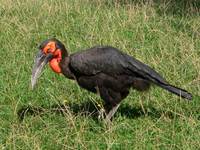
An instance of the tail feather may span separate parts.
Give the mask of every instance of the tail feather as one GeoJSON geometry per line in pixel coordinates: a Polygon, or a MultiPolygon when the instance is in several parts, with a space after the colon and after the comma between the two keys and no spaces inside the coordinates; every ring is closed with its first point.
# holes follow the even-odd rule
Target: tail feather
{"type": "Polygon", "coordinates": [[[155,84],[177,95],[187,99],[190,100],[192,99],[192,94],[191,94],[185,90],[174,86],[169,84],[168,83],[160,74],[153,69],[147,65],[143,63],[138,60],[127,55],[124,56],[126,56],[126,60],[128,63],[127,68],[132,72],[133,72],[134,77],[136,75],[143,78],[144,79],[150,81],[155,84]]]}
{"type": "Polygon", "coordinates": [[[159,86],[169,91],[170,92],[171,92],[177,95],[182,97],[183,98],[190,100],[192,99],[192,94],[183,89],[173,86],[168,84],[169,85],[161,84],[159,86]]]}

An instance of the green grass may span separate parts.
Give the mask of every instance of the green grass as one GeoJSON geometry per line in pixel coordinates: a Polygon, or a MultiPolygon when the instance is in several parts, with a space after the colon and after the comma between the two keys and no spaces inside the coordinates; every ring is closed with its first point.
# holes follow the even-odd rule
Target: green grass
{"type": "Polygon", "coordinates": [[[57,1],[51,0],[0,0],[0,118],[0,149],[168,149],[198,149],[200,145],[200,96],[200,42],[199,38],[200,32],[200,3],[194,0],[189,2],[183,1],[152,1],[148,2],[113,0],[109,1],[105,0],[61,0],[57,1]],[[67,79],[61,75],[54,74],[48,66],[41,77],[35,89],[31,91],[30,84],[31,71],[38,44],[45,39],[55,36],[63,42],[71,53],[96,45],[111,45],[118,48],[155,68],[160,73],[171,83],[188,90],[194,95],[193,101],[188,102],[157,87],[153,86],[150,91],[144,94],[132,90],[130,95],[124,100],[119,110],[113,120],[111,127],[106,127],[102,121],[98,121],[92,113],[93,104],[101,101],[99,97],[84,90],[78,87],[76,83],[67,79]],[[18,110],[30,106],[34,112],[32,116],[28,110],[22,122],[18,118],[18,110]],[[55,107],[59,108],[64,103],[68,105],[62,114],[55,110],[55,107]],[[142,99],[145,110],[145,114],[143,113],[140,103],[142,99]],[[86,111],[90,113],[83,113],[86,111]]]}

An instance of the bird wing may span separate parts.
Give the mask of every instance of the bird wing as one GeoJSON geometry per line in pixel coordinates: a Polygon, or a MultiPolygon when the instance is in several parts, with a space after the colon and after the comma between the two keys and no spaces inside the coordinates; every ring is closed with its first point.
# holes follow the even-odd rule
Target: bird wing
{"type": "Polygon", "coordinates": [[[147,79],[152,82],[156,84],[168,84],[166,80],[157,72],[153,69],[147,65],[132,57],[128,55],[125,56],[125,57],[128,64],[128,68],[130,71],[138,73],[140,77],[145,78],[143,79],[147,79]]]}
{"type": "Polygon", "coordinates": [[[151,81],[158,80],[161,82],[166,82],[158,73],[151,68],[145,64],[134,58],[128,55],[123,53],[117,49],[112,47],[94,47],[92,48],[84,51],[78,52],[70,56],[70,64],[74,71],[80,73],[78,74],[90,75],[94,75],[98,73],[103,73],[113,76],[111,75],[127,74],[131,74],[137,77],[148,79],[151,81]]]}

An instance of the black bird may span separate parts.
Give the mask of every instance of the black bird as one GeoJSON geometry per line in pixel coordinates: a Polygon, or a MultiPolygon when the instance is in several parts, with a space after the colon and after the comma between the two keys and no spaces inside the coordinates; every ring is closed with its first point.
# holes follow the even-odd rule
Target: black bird
{"type": "Polygon", "coordinates": [[[98,46],[69,55],[64,45],[58,40],[54,38],[51,38],[41,43],[39,47],[39,52],[35,59],[35,64],[32,71],[32,89],[35,84],[37,79],[41,72],[43,67],[49,62],[50,66],[54,72],[61,73],[66,77],[73,80],[76,80],[79,86],[90,91],[94,93],[98,93],[105,103],[104,107],[106,114],[106,120],[110,120],[117,110],[121,101],[126,98],[129,93],[131,87],[135,89],[140,91],[144,91],[148,89],[152,83],[177,95],[190,100],[192,99],[192,95],[187,91],[169,84],[165,79],[150,67],[136,59],[122,52],[116,48],[108,46],[98,46]]]}

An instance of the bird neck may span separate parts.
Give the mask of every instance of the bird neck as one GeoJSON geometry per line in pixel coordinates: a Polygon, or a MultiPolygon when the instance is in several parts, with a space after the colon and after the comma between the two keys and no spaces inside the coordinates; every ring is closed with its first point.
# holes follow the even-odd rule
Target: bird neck
{"type": "Polygon", "coordinates": [[[63,75],[68,78],[74,80],[75,80],[75,76],[72,71],[70,65],[71,56],[67,56],[67,54],[61,61],[59,64],[63,75]]]}

